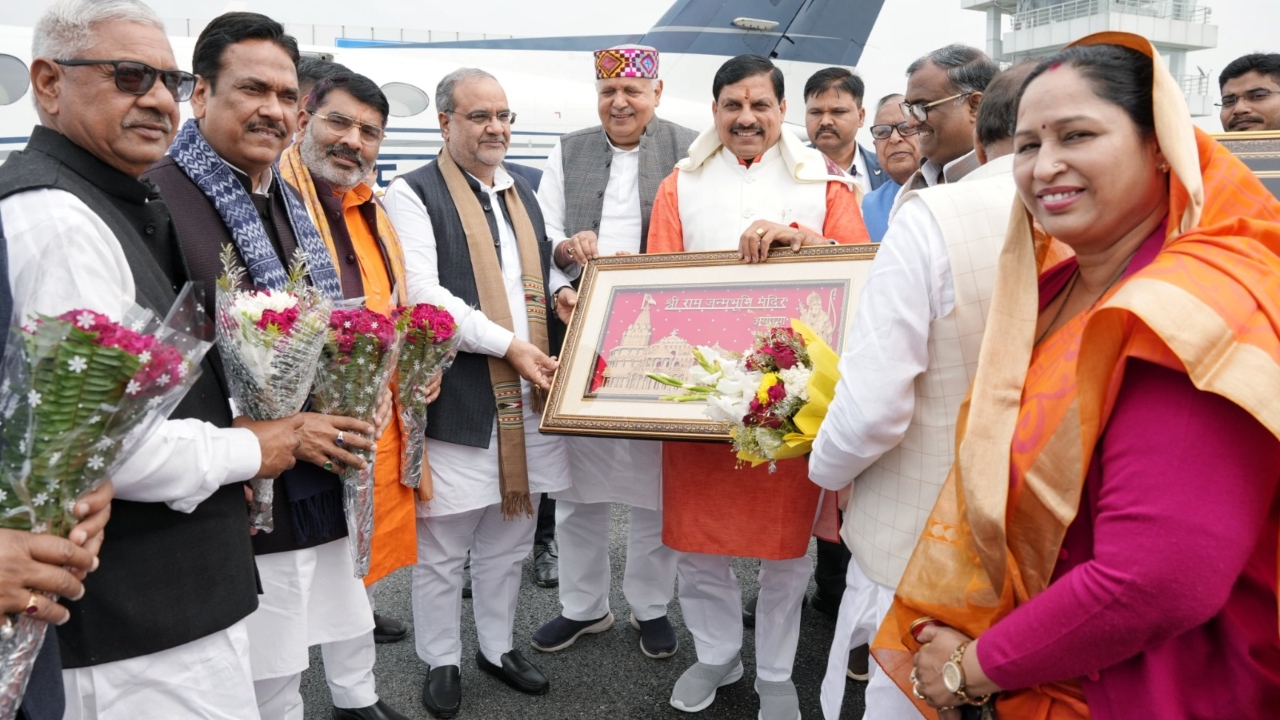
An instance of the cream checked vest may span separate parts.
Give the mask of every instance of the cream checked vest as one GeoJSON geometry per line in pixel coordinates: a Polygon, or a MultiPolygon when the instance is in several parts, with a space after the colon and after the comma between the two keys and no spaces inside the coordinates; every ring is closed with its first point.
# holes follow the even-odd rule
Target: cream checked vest
{"type": "Polygon", "coordinates": [[[915,409],[904,440],[855,479],[845,513],[841,535],[867,576],[882,586],[893,588],[897,585],[953,462],[957,413],[975,374],[987,312],[993,291],[997,261],[1006,233],[1012,204],[1016,199],[1011,155],[994,160],[958,182],[907,193],[924,201],[941,227],[948,251],[955,297],[952,311],[930,324],[928,369],[915,379],[915,409]]]}

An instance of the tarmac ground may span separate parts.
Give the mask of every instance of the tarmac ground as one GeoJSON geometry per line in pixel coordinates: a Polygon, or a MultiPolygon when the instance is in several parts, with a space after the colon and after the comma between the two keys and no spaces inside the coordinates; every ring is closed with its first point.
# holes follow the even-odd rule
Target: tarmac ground
{"type": "MultiPolygon", "coordinates": [[[[538,588],[533,581],[532,558],[527,559],[514,628],[515,646],[550,678],[550,692],[541,696],[525,696],[480,671],[474,661],[477,645],[470,600],[464,600],[462,616],[462,706],[458,720],[635,720],[651,718],[674,720],[752,720],[758,716],[758,699],[754,690],[754,635],[747,629],[741,655],[746,672],[742,680],[720,690],[713,705],[691,716],[668,705],[671,689],[682,672],[696,661],[693,640],[683,623],[678,601],[672,601],[668,612],[681,643],[675,656],[661,660],[649,659],[639,651],[639,633],[628,624],[629,610],[621,591],[628,517],[623,506],[613,506],[610,553],[613,578],[610,605],[617,620],[613,628],[603,633],[585,636],[567,650],[549,654],[534,650],[528,643],[533,632],[560,611],[556,588],[538,588]]],[[[386,703],[409,718],[427,720],[432,717],[420,701],[427,668],[415,654],[412,634],[401,642],[378,645],[375,671],[378,693],[386,703]]],[[[803,611],[800,642],[793,673],[803,718],[822,719],[819,696],[835,622],[806,606],[803,611]]],[[[301,680],[306,720],[331,720],[332,706],[318,646],[311,648],[311,665],[301,680]]],[[[409,567],[386,577],[379,585],[376,598],[379,614],[411,622],[409,567]]],[[[756,561],[736,558],[733,566],[742,586],[744,601],[757,595],[756,561]]],[[[864,683],[848,680],[841,718],[862,718],[864,683]]]]}

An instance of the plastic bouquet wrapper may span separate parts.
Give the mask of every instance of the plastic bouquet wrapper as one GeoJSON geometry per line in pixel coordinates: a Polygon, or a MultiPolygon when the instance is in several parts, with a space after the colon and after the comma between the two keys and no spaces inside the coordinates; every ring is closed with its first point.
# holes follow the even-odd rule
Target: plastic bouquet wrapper
{"type": "Polygon", "coordinates": [[[427,405],[425,387],[434,374],[448,369],[457,354],[457,325],[453,317],[445,308],[430,304],[418,304],[397,309],[397,327],[403,338],[397,365],[399,413],[406,437],[402,453],[402,485],[418,489],[422,477],[427,419],[427,405]]]}
{"type": "Polygon", "coordinates": [[[727,425],[739,463],[750,462],[753,467],[768,461],[772,473],[776,468],[776,461],[802,456],[809,452],[832,399],[839,376],[837,354],[803,322],[792,318],[790,327],[778,327],[757,334],[754,345],[741,355],[719,355],[710,348],[699,346],[694,351],[696,363],[687,382],[668,375],[651,373],[647,376],[666,385],[682,389],[682,393],[665,396],[661,400],[680,402],[701,401],[707,403],[706,416],[727,425]]]}
{"type": "MultiPolygon", "coordinates": [[[[395,371],[400,340],[395,319],[368,309],[362,302],[356,307],[343,302],[331,315],[312,394],[313,409],[324,414],[353,417],[374,425],[379,396],[389,385],[395,371]]],[[[366,461],[365,469],[345,467],[340,472],[349,543],[356,577],[361,578],[368,574],[373,527],[375,451],[348,450],[366,461]]]]}
{"type": "MultiPolygon", "coordinates": [[[[0,527],[66,536],[78,521],[72,510],[77,499],[114,473],[175,408],[198,377],[202,359],[210,347],[212,330],[195,302],[193,286],[188,283],[165,321],[139,306],[131,309],[119,323],[90,309],[75,309],[56,316],[32,315],[11,332],[0,371],[0,527]]],[[[9,720],[16,715],[33,664],[43,642],[47,623],[22,616],[6,617],[0,627],[0,719],[9,720]]]]}
{"type": "MultiPolygon", "coordinates": [[[[281,290],[239,290],[246,274],[229,243],[221,253],[224,273],[217,282],[217,343],[227,379],[229,392],[237,410],[254,420],[274,420],[298,414],[308,397],[325,340],[332,303],[317,289],[306,283],[306,257],[300,251],[291,263],[285,288],[281,290]]],[[[273,478],[251,480],[254,498],[250,510],[250,526],[265,532],[272,532],[273,478]]]]}

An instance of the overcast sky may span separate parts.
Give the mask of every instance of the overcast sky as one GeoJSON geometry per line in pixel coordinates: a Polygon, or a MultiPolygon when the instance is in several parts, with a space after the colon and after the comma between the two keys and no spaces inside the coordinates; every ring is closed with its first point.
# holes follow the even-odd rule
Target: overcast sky
{"type": "MultiPolygon", "coordinates": [[[[357,3],[346,0],[251,0],[227,5],[227,9],[251,9],[285,22],[443,30],[525,36],[619,34],[643,32],[653,25],[672,3],[665,0],[644,0],[628,3],[575,0],[486,0],[479,2],[428,0],[379,0],[357,3]]],[[[985,47],[985,14],[961,9],[961,0],[886,0],[858,68],[867,83],[867,97],[872,100],[905,87],[904,69],[913,59],[929,50],[955,41],[985,47]]],[[[1187,73],[1195,73],[1197,65],[1214,78],[1229,61],[1241,54],[1254,51],[1280,52],[1280,3],[1275,0],[1205,0],[1197,3],[1212,9],[1212,22],[1220,28],[1217,49],[1190,53],[1187,62],[1187,73]]],[[[166,18],[209,18],[220,1],[150,0],[150,5],[166,18]]],[[[7,1],[6,17],[0,22],[31,25],[53,0],[30,0],[20,3],[7,1]]],[[[1215,118],[1200,121],[1205,128],[1219,129],[1215,118]]]]}

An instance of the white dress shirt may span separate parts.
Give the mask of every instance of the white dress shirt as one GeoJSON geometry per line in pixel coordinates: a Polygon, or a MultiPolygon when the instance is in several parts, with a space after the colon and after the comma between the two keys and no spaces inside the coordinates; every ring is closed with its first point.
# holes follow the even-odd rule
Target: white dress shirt
{"type": "MultiPolygon", "coordinates": [[[[135,300],[135,288],[130,267],[113,232],[86,204],[72,194],[56,189],[36,189],[12,195],[0,201],[10,260],[9,278],[14,296],[14,323],[31,314],[57,315],[72,309],[88,308],[119,321],[135,300]]],[[[255,435],[247,429],[219,428],[198,420],[188,419],[164,421],[112,477],[117,499],[141,502],[164,502],[175,510],[189,513],[222,485],[247,480],[256,475],[261,463],[261,450],[255,435]]]]}
{"type": "MultiPolygon", "coordinates": [[[[431,218],[422,200],[406,181],[392,181],[382,199],[403,246],[409,302],[444,305],[458,323],[459,351],[503,358],[514,337],[528,342],[529,334],[519,251],[515,234],[497,199],[497,194],[513,186],[514,180],[502,167],[495,168],[494,186],[481,185],[501,219],[498,226],[502,270],[514,331],[502,328],[440,284],[436,241],[431,218]]],[[[434,500],[418,504],[419,517],[448,515],[482,508],[500,502],[497,442],[497,417],[487,449],[427,439],[426,451],[432,473],[434,500]]],[[[538,433],[539,417],[532,410],[529,382],[521,379],[530,493],[554,492],[569,486],[567,459],[563,438],[538,433]]],[[[558,279],[568,286],[567,278],[557,272],[552,262],[552,287],[558,279]]],[[[475,402],[493,402],[493,398],[476,398],[475,402]]]]}
{"type": "MultiPolygon", "coordinates": [[[[622,252],[635,254],[639,252],[643,227],[638,183],[639,169],[639,147],[628,150],[619,149],[608,141],[613,153],[608,181],[604,191],[602,211],[598,231],[598,251],[601,256],[613,255],[622,252]]],[[[538,192],[538,199],[545,220],[547,237],[557,246],[569,235],[564,227],[566,208],[561,144],[558,140],[549,154],[538,192]]],[[[581,273],[581,265],[573,263],[563,271],[566,277],[576,279],[581,273]]]]}
{"type": "Polygon", "coordinates": [[[832,405],[842,411],[828,413],[809,456],[809,477],[816,483],[830,490],[841,490],[886,452],[901,443],[913,415],[915,403],[914,379],[928,367],[928,343],[931,322],[950,313],[955,299],[950,262],[942,230],[923,200],[911,197],[897,211],[875,257],[847,335],[847,344],[840,363],[841,376],[832,405]]]}
{"type": "MultiPolygon", "coordinates": [[[[661,442],[612,438],[566,437],[573,486],[555,495],[556,499],[577,503],[618,502],[655,511],[661,507],[661,442]]],[[[603,256],[624,252],[639,254],[643,227],[638,181],[639,173],[639,147],[628,150],[619,149],[610,142],[613,153],[608,181],[605,188],[598,237],[598,252],[603,256]]],[[[568,234],[563,226],[566,206],[561,145],[558,141],[550,153],[538,193],[548,237],[558,242],[568,234]]],[[[572,262],[564,275],[577,278],[583,266],[572,262]]]]}
{"type": "Polygon", "coordinates": [[[855,142],[854,153],[854,161],[851,167],[847,169],[853,176],[856,183],[862,191],[863,198],[872,191],[871,184],[870,172],[867,166],[866,160],[859,146],[855,142]]]}

